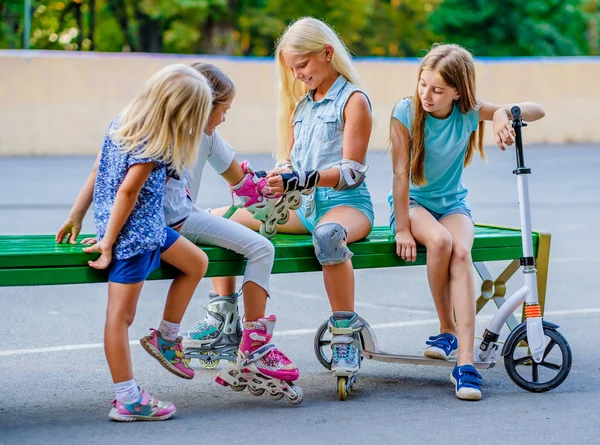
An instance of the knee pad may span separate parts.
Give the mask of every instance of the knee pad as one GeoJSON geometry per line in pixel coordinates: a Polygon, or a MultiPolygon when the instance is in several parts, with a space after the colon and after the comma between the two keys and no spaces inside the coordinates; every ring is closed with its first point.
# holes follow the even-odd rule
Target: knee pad
{"type": "Polygon", "coordinates": [[[330,265],[342,264],[351,258],[354,254],[347,248],[347,230],[338,223],[325,223],[315,228],[312,235],[316,256],[321,265],[325,266],[330,265]]]}

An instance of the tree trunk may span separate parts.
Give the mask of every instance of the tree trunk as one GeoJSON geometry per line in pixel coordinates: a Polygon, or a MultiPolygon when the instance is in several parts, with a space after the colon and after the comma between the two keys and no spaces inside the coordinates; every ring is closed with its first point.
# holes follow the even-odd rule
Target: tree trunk
{"type": "Polygon", "coordinates": [[[202,52],[209,54],[217,54],[232,55],[235,48],[235,42],[233,41],[232,34],[235,29],[235,23],[237,11],[239,4],[239,0],[229,0],[226,13],[219,14],[220,20],[215,20],[213,15],[209,14],[209,16],[204,24],[202,31],[202,35],[200,44],[202,52]]]}
{"type": "Polygon", "coordinates": [[[124,0],[108,0],[109,6],[115,16],[124,35],[126,43],[130,51],[136,51],[137,49],[134,41],[129,30],[129,18],[127,12],[126,5],[124,0]]]}
{"type": "Polygon", "coordinates": [[[82,47],[83,37],[83,31],[84,33],[83,26],[82,18],[81,3],[76,1],[72,3],[73,7],[73,11],[75,19],[77,24],[78,32],[75,41],[76,46],[77,44],[77,51],[81,51],[82,47]]]}
{"type": "Polygon", "coordinates": [[[89,0],[89,26],[87,39],[88,38],[90,42],[89,50],[94,52],[95,47],[94,43],[94,39],[96,24],[96,0],[89,0]]]}
{"type": "Polygon", "coordinates": [[[162,52],[163,46],[161,25],[159,21],[153,19],[137,9],[136,13],[136,17],[138,24],[138,31],[139,51],[144,52],[158,53],[162,52]]]}

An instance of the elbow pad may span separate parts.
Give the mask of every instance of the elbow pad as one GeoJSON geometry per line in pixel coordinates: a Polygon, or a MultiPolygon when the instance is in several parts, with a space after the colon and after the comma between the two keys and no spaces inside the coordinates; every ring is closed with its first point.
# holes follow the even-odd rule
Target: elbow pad
{"type": "Polygon", "coordinates": [[[366,176],[366,171],[368,170],[368,166],[359,163],[348,159],[343,159],[341,164],[335,167],[339,170],[340,175],[338,183],[333,189],[337,191],[351,190],[356,188],[362,184],[366,176]]]}

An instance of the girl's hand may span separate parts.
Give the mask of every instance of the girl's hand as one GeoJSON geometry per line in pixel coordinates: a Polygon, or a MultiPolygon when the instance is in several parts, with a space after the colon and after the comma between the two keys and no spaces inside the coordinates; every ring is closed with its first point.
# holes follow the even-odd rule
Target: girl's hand
{"type": "Polygon", "coordinates": [[[507,112],[504,108],[500,108],[493,113],[493,130],[496,143],[504,152],[506,144],[509,146],[513,144],[516,136],[514,129],[512,127],[512,123],[508,117],[507,112]]]}
{"type": "Polygon", "coordinates": [[[396,245],[396,252],[399,257],[405,261],[413,262],[416,261],[416,243],[414,238],[409,230],[404,230],[396,233],[395,237],[396,245]]]}
{"type": "Polygon", "coordinates": [[[82,221],[80,220],[69,217],[63,224],[57,233],[55,239],[57,243],[62,243],[66,235],[66,243],[76,244],[77,243],[76,239],[81,230],[82,225],[82,221]]]}
{"type": "Polygon", "coordinates": [[[277,174],[273,176],[268,176],[268,180],[267,181],[271,192],[275,195],[281,195],[283,194],[285,189],[284,186],[283,180],[280,174],[277,174]]]}
{"type": "Polygon", "coordinates": [[[97,260],[93,261],[88,261],[88,265],[93,268],[98,269],[106,269],[112,261],[112,245],[106,245],[103,240],[91,246],[84,248],[83,251],[87,253],[100,252],[100,256],[97,260]]]}
{"type": "Polygon", "coordinates": [[[90,238],[84,238],[81,242],[81,244],[85,244],[92,245],[97,243],[98,242],[96,237],[92,237],[90,238]]]}
{"type": "Polygon", "coordinates": [[[290,173],[293,171],[292,170],[286,167],[278,167],[266,173],[268,178],[279,175],[283,173],[290,173]]]}

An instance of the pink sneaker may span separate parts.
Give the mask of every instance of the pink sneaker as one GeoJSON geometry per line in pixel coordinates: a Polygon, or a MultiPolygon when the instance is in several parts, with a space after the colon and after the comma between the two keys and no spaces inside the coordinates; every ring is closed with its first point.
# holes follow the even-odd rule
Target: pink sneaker
{"type": "Polygon", "coordinates": [[[115,400],[112,401],[113,407],[109,413],[109,418],[116,421],[128,422],[135,421],[157,421],[170,419],[176,412],[176,408],[174,404],[170,402],[162,402],[144,390],[142,390],[140,398],[136,403],[128,404],[115,400]]]}
{"type": "Polygon", "coordinates": [[[183,353],[182,337],[178,337],[174,342],[170,342],[163,339],[161,333],[157,330],[151,329],[152,333],[140,340],[142,347],[151,355],[158,360],[161,365],[174,374],[185,379],[192,379],[194,376],[194,370],[189,365],[190,359],[186,358],[183,353]]]}

